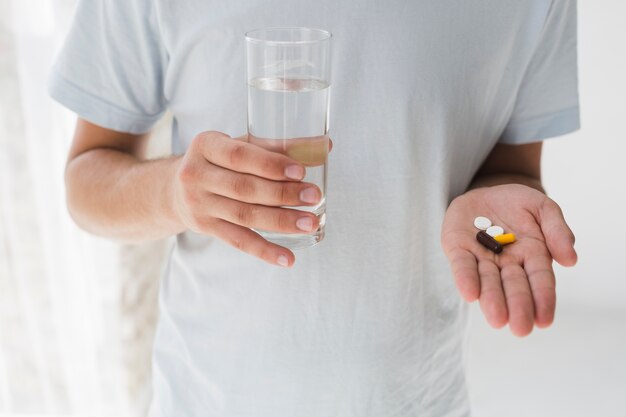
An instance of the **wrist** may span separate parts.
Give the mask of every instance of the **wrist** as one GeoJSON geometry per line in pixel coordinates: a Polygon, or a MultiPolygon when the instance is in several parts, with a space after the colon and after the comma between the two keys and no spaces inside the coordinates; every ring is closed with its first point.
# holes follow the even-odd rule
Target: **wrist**
{"type": "Polygon", "coordinates": [[[479,188],[510,184],[518,184],[527,186],[546,194],[540,179],[526,175],[503,173],[501,174],[493,174],[476,176],[472,181],[467,190],[468,191],[479,188]]]}
{"type": "Polygon", "coordinates": [[[187,229],[178,210],[177,179],[177,174],[181,165],[183,156],[182,155],[170,158],[167,171],[164,176],[166,180],[163,192],[162,211],[163,220],[168,224],[173,234],[177,234],[182,232],[187,229]]]}

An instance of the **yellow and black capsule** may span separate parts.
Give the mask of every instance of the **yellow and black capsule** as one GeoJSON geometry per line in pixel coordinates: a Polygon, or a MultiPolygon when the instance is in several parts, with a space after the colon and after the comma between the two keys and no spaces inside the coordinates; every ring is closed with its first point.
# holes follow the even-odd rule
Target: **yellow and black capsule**
{"type": "Polygon", "coordinates": [[[501,244],[488,234],[482,230],[477,233],[476,238],[478,242],[488,249],[496,253],[500,253],[503,249],[503,245],[501,244]]]}

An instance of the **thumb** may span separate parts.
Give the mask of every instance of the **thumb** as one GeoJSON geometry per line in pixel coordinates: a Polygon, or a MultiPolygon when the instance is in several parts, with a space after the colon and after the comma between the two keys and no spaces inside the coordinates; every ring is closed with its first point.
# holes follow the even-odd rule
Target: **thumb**
{"type": "Polygon", "coordinates": [[[540,227],[545,238],[547,246],[554,260],[563,266],[572,266],[576,264],[577,260],[577,254],[574,248],[575,238],[574,234],[565,221],[562,211],[558,204],[549,198],[546,197],[540,209],[540,227]]]}
{"type": "Polygon", "coordinates": [[[285,139],[262,139],[248,134],[233,138],[233,139],[247,142],[273,152],[281,153],[309,167],[323,165],[328,154],[333,146],[332,140],[326,136],[304,137],[285,139]]]}

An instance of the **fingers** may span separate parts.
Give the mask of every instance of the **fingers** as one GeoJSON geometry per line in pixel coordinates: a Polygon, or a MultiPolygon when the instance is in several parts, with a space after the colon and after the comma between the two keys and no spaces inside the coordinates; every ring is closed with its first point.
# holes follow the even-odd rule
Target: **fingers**
{"type": "Polygon", "coordinates": [[[292,181],[274,181],[248,174],[242,174],[207,163],[207,168],[202,174],[201,180],[207,191],[239,201],[270,206],[304,206],[318,204],[322,197],[321,191],[315,184],[292,181]]]}
{"type": "Polygon", "coordinates": [[[535,308],[535,324],[542,329],[552,324],[556,305],[555,276],[552,267],[552,259],[547,256],[536,255],[528,257],[523,264],[529,281],[535,308]]]}
{"type": "Polygon", "coordinates": [[[253,231],[247,228],[233,224],[223,220],[216,219],[213,223],[212,228],[213,234],[217,237],[223,240],[237,249],[247,253],[265,261],[271,264],[287,267],[292,266],[295,261],[295,255],[289,250],[273,243],[269,242],[253,231]]]}
{"type": "Polygon", "coordinates": [[[532,330],[535,323],[539,327],[548,327],[553,321],[556,302],[554,275],[548,257],[534,256],[529,258],[525,264],[525,269],[518,264],[506,264],[500,269],[492,260],[480,260],[478,264],[478,271],[480,279],[480,307],[489,324],[493,327],[500,328],[508,322],[511,330],[514,335],[521,337],[528,335],[532,330]]]}
{"type": "Polygon", "coordinates": [[[509,316],[509,325],[510,329],[514,335],[521,337],[528,335],[533,330],[534,316],[534,304],[526,274],[521,266],[517,264],[508,264],[502,267],[500,273],[507,304],[509,316]]]}
{"type": "Polygon", "coordinates": [[[282,154],[264,149],[258,146],[238,140],[234,140],[227,135],[217,132],[205,132],[195,138],[191,145],[211,163],[238,172],[251,174],[273,180],[300,180],[304,178],[305,168],[297,161],[282,154]]]}
{"type": "MultiPolygon", "coordinates": [[[[180,220],[188,229],[220,238],[240,250],[265,260],[270,263],[287,267],[293,265],[295,258],[291,251],[268,241],[249,228],[284,233],[312,233],[319,229],[319,218],[313,213],[291,209],[279,208],[274,206],[304,206],[318,204],[322,197],[321,189],[313,184],[301,182],[306,173],[303,163],[281,153],[275,152],[245,141],[243,137],[234,139],[220,132],[204,132],[195,138],[183,158],[176,173],[173,195],[177,214],[180,220]]],[[[326,151],[319,154],[319,160],[326,155],[326,151]]],[[[327,137],[319,148],[328,143],[327,137]]],[[[296,150],[304,152],[304,145],[296,150]]]]}
{"type": "Polygon", "coordinates": [[[472,302],[476,300],[480,293],[480,286],[477,263],[476,259],[472,253],[457,246],[454,250],[453,248],[448,255],[456,285],[462,297],[468,302],[472,302]]]}
{"type": "Polygon", "coordinates": [[[493,261],[489,260],[481,260],[478,265],[479,268],[481,289],[480,294],[480,307],[488,322],[492,326],[496,328],[500,328],[506,324],[508,320],[508,312],[502,286],[499,267],[493,261]]]}
{"type": "Polygon", "coordinates": [[[210,209],[210,215],[216,218],[225,220],[232,223],[246,227],[269,231],[285,233],[311,233],[315,231],[319,228],[319,218],[313,213],[290,209],[271,207],[245,203],[224,197],[215,195],[208,197],[207,205],[210,209]]]}
{"type": "Polygon", "coordinates": [[[553,258],[560,264],[564,266],[572,266],[576,264],[577,260],[577,255],[574,246],[575,238],[573,233],[565,221],[563,214],[557,203],[547,197],[540,211],[540,227],[545,238],[548,249],[553,258]]]}

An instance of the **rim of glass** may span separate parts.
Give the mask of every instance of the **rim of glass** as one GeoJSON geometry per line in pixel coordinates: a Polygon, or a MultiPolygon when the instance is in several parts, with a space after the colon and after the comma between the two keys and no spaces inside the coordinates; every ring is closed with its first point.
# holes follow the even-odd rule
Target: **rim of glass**
{"type": "Polygon", "coordinates": [[[260,43],[272,45],[299,45],[319,43],[330,40],[332,37],[332,33],[326,30],[316,28],[302,27],[267,27],[263,28],[256,28],[248,31],[244,34],[246,41],[254,43],[260,43]],[[268,40],[260,39],[254,36],[257,33],[264,31],[272,31],[272,30],[276,31],[299,30],[304,30],[318,33],[322,35],[321,39],[309,40],[290,41],[268,40]]]}

